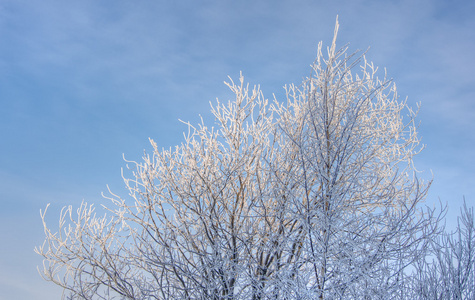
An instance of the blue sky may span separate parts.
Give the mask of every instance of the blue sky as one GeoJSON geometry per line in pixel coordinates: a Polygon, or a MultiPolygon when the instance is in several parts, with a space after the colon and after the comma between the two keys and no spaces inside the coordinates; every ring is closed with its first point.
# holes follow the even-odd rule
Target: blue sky
{"type": "Polygon", "coordinates": [[[0,100],[2,115],[0,119],[0,238],[2,242],[0,261],[0,299],[58,299],[62,291],[52,284],[42,281],[35,268],[42,262],[32,250],[44,240],[39,211],[51,202],[48,219],[51,224],[57,223],[59,209],[66,204],[78,205],[83,199],[89,202],[103,203],[101,196],[107,184],[118,194],[126,194],[121,178],[121,168],[126,166],[122,157],[138,160],[149,147],[149,136],[165,148],[181,143],[185,127],[178,119],[197,123],[200,115],[211,121],[208,102],[218,99],[225,101],[233,97],[223,83],[229,75],[237,80],[240,70],[251,84],[260,84],[265,95],[283,100],[283,84],[300,82],[308,74],[320,39],[327,45],[331,42],[336,15],[340,21],[339,46],[350,43],[350,51],[371,47],[367,57],[381,68],[385,67],[398,86],[398,92],[413,107],[421,101],[420,130],[426,149],[415,161],[417,169],[425,170],[420,177],[435,178],[427,202],[433,206],[439,199],[449,204],[448,224],[455,220],[464,195],[471,206],[475,203],[474,149],[475,143],[475,2],[442,0],[372,1],[355,0],[325,1],[298,0],[294,1],[119,1],[0,0],[0,100]]]}

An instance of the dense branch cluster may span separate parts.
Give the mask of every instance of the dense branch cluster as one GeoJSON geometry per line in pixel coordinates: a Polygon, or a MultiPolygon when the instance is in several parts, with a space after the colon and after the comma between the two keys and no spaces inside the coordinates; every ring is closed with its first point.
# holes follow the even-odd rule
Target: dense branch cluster
{"type": "Polygon", "coordinates": [[[439,239],[438,217],[430,210],[422,211],[418,205],[425,197],[429,184],[419,181],[411,160],[421,149],[414,121],[415,113],[398,100],[395,86],[387,80],[376,77],[377,69],[362,56],[346,54],[346,48],[336,49],[337,25],[333,42],[324,55],[320,43],[312,74],[299,86],[286,86],[287,102],[268,101],[257,86],[250,90],[241,75],[238,83],[226,83],[235,96],[235,100],[211,106],[216,123],[210,128],[203,122],[196,126],[191,125],[183,143],[173,149],[162,151],[152,139],[153,153],[144,157],[142,162],[132,162],[133,177],[124,179],[130,194],[126,200],[111,193],[107,216],[96,216],[93,206],[83,203],[75,215],[71,206],[61,212],[59,231],[51,231],[42,212],[46,236],[46,242],[35,250],[45,258],[43,277],[65,288],[66,299],[254,299],[410,299],[473,299],[474,232],[472,212],[464,214],[458,242],[448,236],[439,239]],[[427,262],[428,249],[450,249],[435,256],[440,263],[427,262]],[[448,298],[444,295],[457,284],[461,289],[448,298]],[[449,286],[429,285],[425,281],[435,283],[442,280],[449,286]]]}

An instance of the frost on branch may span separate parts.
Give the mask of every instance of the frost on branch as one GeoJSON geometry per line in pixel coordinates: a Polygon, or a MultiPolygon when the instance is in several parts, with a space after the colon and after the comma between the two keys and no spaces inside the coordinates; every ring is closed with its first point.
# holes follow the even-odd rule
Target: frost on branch
{"type": "Polygon", "coordinates": [[[132,162],[132,178],[124,178],[130,197],[123,199],[112,194],[106,217],[96,217],[91,206],[82,203],[75,216],[70,206],[62,212],[58,233],[53,233],[45,223],[46,242],[35,250],[45,258],[43,277],[63,287],[68,299],[259,299],[363,299],[367,298],[390,299],[399,295],[405,268],[421,256],[430,236],[437,231],[432,211],[424,212],[417,207],[425,196],[429,185],[417,179],[411,159],[421,150],[414,122],[415,113],[398,100],[395,86],[386,79],[375,76],[377,69],[362,56],[346,53],[347,47],[336,50],[337,25],[333,42],[324,55],[321,43],[311,74],[300,86],[286,86],[287,101],[268,101],[257,86],[250,89],[241,75],[238,82],[225,83],[236,97],[233,101],[211,105],[216,122],[211,128],[204,123],[191,125],[183,143],[173,149],[162,151],[152,139],[153,153],[144,156],[142,162],[132,162]]]}
{"type": "Polygon", "coordinates": [[[412,299],[445,299],[449,300],[462,299],[475,299],[475,224],[473,208],[468,208],[464,199],[463,209],[461,211],[461,216],[457,218],[458,224],[455,232],[450,234],[446,233],[440,235],[431,240],[429,251],[429,255],[418,260],[416,265],[416,269],[410,288],[412,299]]]}

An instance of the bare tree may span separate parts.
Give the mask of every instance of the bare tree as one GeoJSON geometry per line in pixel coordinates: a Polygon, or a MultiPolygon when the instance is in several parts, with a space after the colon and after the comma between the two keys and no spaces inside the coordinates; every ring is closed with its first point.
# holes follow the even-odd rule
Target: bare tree
{"type": "Polygon", "coordinates": [[[465,299],[475,299],[475,226],[473,208],[468,208],[464,200],[464,204],[460,215],[457,220],[458,224],[455,232],[442,234],[431,240],[431,242],[428,255],[416,263],[416,270],[413,275],[411,288],[413,299],[442,299],[446,300],[465,299]]]}
{"type": "Polygon", "coordinates": [[[111,193],[107,216],[97,217],[92,206],[83,203],[74,215],[71,207],[65,208],[61,214],[58,233],[51,231],[42,215],[46,236],[45,244],[35,250],[45,258],[43,277],[63,287],[71,299],[275,299],[397,299],[405,268],[416,260],[436,228],[431,211],[425,213],[417,207],[426,194],[428,186],[417,179],[411,159],[421,150],[414,122],[415,113],[398,100],[395,86],[387,80],[375,77],[377,69],[362,56],[346,54],[346,47],[336,51],[337,22],[334,40],[325,57],[320,42],[317,58],[312,67],[312,75],[299,86],[286,86],[287,101],[282,103],[265,99],[258,86],[251,91],[241,75],[238,85],[231,80],[227,85],[235,95],[235,101],[212,106],[216,127],[207,127],[204,122],[195,127],[187,122],[189,130],[183,143],[174,149],[161,150],[152,139],[153,154],[144,156],[142,162],[132,162],[133,177],[124,178],[130,197],[123,199],[111,193]]]}

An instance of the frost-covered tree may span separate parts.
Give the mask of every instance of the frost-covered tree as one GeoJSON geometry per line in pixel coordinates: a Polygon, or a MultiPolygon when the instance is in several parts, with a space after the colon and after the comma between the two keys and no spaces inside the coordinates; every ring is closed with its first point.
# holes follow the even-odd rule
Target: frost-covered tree
{"type": "Polygon", "coordinates": [[[417,179],[411,159],[421,150],[414,122],[415,113],[398,99],[395,86],[386,79],[375,76],[377,69],[362,56],[346,54],[347,47],[336,50],[337,24],[333,41],[324,56],[320,42],[311,75],[299,86],[286,86],[287,101],[268,101],[257,86],[251,90],[241,77],[237,84],[231,80],[227,85],[235,95],[235,100],[211,106],[216,123],[210,128],[204,122],[195,126],[188,123],[189,131],[182,144],[173,149],[163,150],[152,140],[153,153],[144,156],[142,162],[131,162],[132,176],[124,179],[130,195],[124,199],[111,193],[107,216],[97,216],[92,205],[83,203],[74,214],[71,205],[62,211],[58,231],[52,231],[46,224],[44,211],[42,217],[46,235],[45,243],[35,251],[44,257],[43,277],[63,287],[67,299],[266,299],[382,299],[401,298],[405,267],[418,259],[436,228],[430,211],[425,213],[418,206],[426,194],[428,186],[417,179]]]}
{"type": "Polygon", "coordinates": [[[475,299],[475,225],[473,207],[468,208],[464,200],[464,204],[458,219],[458,223],[455,232],[442,234],[431,240],[428,256],[423,258],[416,263],[416,270],[413,275],[411,290],[412,299],[437,300],[475,299]]]}

